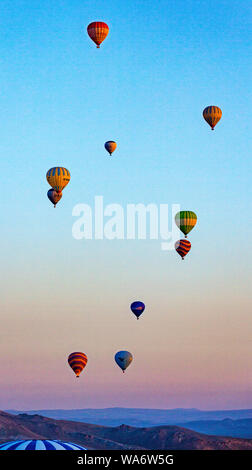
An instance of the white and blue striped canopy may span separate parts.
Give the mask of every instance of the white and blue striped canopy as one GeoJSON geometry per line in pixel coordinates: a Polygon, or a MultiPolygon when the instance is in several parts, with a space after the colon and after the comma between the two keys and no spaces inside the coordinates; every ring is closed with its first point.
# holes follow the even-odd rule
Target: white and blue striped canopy
{"type": "Polygon", "coordinates": [[[87,449],[76,444],[54,440],[18,440],[16,441],[12,441],[0,444],[0,450],[87,450],[87,449]]]}

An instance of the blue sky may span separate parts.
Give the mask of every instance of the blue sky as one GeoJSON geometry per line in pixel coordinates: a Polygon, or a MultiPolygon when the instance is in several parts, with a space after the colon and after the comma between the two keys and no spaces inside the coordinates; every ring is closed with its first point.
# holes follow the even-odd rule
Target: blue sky
{"type": "MultiPolygon", "coordinates": [[[[116,348],[134,348],[143,361],[127,384],[133,394],[116,403],[121,406],[140,406],[138,378],[140,369],[143,387],[149,386],[154,398],[145,397],[143,406],[153,406],[155,400],[165,406],[184,406],[223,407],[228,394],[231,407],[251,406],[251,382],[248,378],[246,363],[251,352],[248,332],[251,325],[249,298],[249,274],[251,263],[248,240],[251,223],[249,219],[251,166],[249,133],[251,92],[250,35],[251,10],[247,1],[126,1],[2,1],[0,14],[0,59],[1,107],[0,148],[1,152],[2,266],[3,306],[1,355],[8,358],[2,365],[0,407],[50,407],[62,377],[52,378],[49,365],[65,374],[65,356],[77,347],[96,358],[90,389],[89,406],[112,406],[111,389],[106,389],[102,398],[92,389],[116,348]],[[159,241],[77,241],[72,238],[72,207],[79,202],[93,204],[94,195],[104,195],[104,203],[176,203],[197,213],[198,224],[190,236],[192,250],[183,266],[175,253],[161,251],[159,241]],[[54,165],[63,165],[71,171],[71,181],[55,211],[47,199],[46,171],[54,165]],[[172,370],[164,362],[156,377],[154,364],[151,375],[163,390],[152,390],[145,360],[154,327],[159,344],[153,358],[158,362],[162,351],[178,358],[172,370]],[[143,333],[132,333],[132,323],[123,317],[129,303],[137,298],[147,302],[150,316],[143,333]],[[92,20],[104,20],[110,27],[109,35],[98,51],[86,34],[86,27],[92,20]],[[221,107],[224,115],[213,133],[202,117],[204,107],[211,104],[221,107]],[[23,363],[30,355],[29,340],[44,368],[38,380],[33,366],[22,374],[23,363]],[[117,140],[118,148],[111,159],[103,148],[104,141],[117,140]],[[186,356],[192,360],[191,374],[184,381],[183,362],[186,356]],[[17,378],[9,386],[5,371],[13,367],[17,378]],[[168,346],[163,331],[173,325],[173,340],[168,346]],[[36,378],[48,393],[35,398],[36,378]],[[166,400],[165,392],[171,385],[166,375],[173,377],[174,394],[166,400]],[[204,392],[214,379],[215,402],[204,392]],[[208,384],[205,359],[214,361],[208,384]],[[106,330],[105,338],[98,345],[94,335],[102,336],[106,330]],[[22,391],[15,395],[13,385],[22,391]],[[192,343],[199,344],[197,354],[192,343]],[[196,370],[200,371],[198,378],[193,375],[196,370]],[[219,365],[215,360],[222,354],[219,365]],[[17,350],[21,359],[16,362],[17,350]],[[196,357],[202,355],[201,363],[196,357]]],[[[118,391],[117,372],[109,369],[113,390],[118,391]]],[[[61,399],[61,406],[71,407],[68,388],[61,399]]],[[[76,406],[84,406],[80,392],[76,392],[76,406]]],[[[63,387],[70,381],[67,370],[63,387]]]]}

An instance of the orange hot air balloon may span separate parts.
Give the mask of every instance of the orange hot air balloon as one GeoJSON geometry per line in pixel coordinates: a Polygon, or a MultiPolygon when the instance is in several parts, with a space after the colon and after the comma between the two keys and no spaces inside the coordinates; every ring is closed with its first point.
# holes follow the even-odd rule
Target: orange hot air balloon
{"type": "Polygon", "coordinates": [[[216,106],[207,106],[203,111],[203,116],[206,121],[210,126],[212,129],[213,131],[214,129],[214,128],[221,118],[222,116],[222,112],[220,108],[216,106]]]}
{"type": "Polygon", "coordinates": [[[68,362],[70,366],[76,375],[76,378],[78,378],[80,374],[83,370],[85,367],[87,363],[87,355],[81,352],[74,352],[70,354],[68,358],[68,362]]]}
{"type": "Polygon", "coordinates": [[[114,152],[117,147],[117,145],[115,141],[107,141],[104,145],[105,148],[110,155],[114,152]]]}
{"type": "Polygon", "coordinates": [[[89,36],[97,46],[97,48],[100,48],[100,45],[104,40],[107,36],[109,32],[109,28],[107,24],[103,22],[101,22],[95,21],[97,22],[93,22],[88,25],[87,30],[89,36]]]}

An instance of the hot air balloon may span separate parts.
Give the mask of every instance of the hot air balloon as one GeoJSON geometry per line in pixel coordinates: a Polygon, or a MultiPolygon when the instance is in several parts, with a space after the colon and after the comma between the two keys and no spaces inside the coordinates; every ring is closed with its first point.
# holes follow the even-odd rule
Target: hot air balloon
{"type": "Polygon", "coordinates": [[[117,145],[115,141],[107,141],[104,145],[105,148],[111,156],[113,152],[114,152],[117,147],[117,145]]]}
{"type": "Polygon", "coordinates": [[[109,28],[107,24],[103,22],[95,21],[97,22],[93,22],[88,25],[87,30],[89,36],[97,46],[97,48],[100,48],[100,45],[104,40],[107,36],[109,32],[109,28]]]}
{"type": "Polygon", "coordinates": [[[87,357],[84,353],[80,352],[74,352],[70,354],[68,358],[68,362],[70,366],[76,375],[76,378],[78,378],[80,374],[85,367],[87,363],[87,357]]]}
{"type": "Polygon", "coordinates": [[[182,260],[183,260],[187,253],[190,251],[191,247],[191,243],[186,239],[180,239],[182,240],[178,240],[175,244],[175,248],[178,253],[182,258],[182,260]]]}
{"type": "Polygon", "coordinates": [[[129,366],[133,359],[133,357],[131,353],[127,351],[120,351],[115,354],[115,360],[119,367],[122,369],[123,373],[124,373],[127,367],[129,366]]]}
{"type": "Polygon", "coordinates": [[[193,229],[197,222],[197,217],[195,213],[191,211],[181,211],[176,214],[175,219],[176,224],[184,234],[187,239],[187,234],[193,229]]]}
{"type": "Polygon", "coordinates": [[[13,450],[40,450],[38,451],[45,450],[88,450],[83,447],[76,444],[57,440],[53,439],[53,440],[47,439],[40,440],[34,439],[28,439],[26,440],[21,440],[9,441],[6,443],[0,443],[0,450],[8,450],[6,451],[13,450]]]}
{"type": "Polygon", "coordinates": [[[145,304],[143,302],[139,301],[136,301],[132,303],[130,307],[131,309],[131,310],[137,318],[137,320],[139,319],[140,315],[144,312],[145,308],[145,304]]]}
{"type": "Polygon", "coordinates": [[[56,206],[56,205],[60,200],[62,197],[62,192],[58,192],[53,189],[50,189],[47,193],[48,198],[54,205],[55,208],[56,206]]]}
{"type": "Polygon", "coordinates": [[[203,116],[206,121],[210,126],[212,129],[213,131],[215,126],[218,123],[222,116],[222,112],[220,108],[216,106],[207,106],[203,111],[203,116]]]}
{"type": "Polygon", "coordinates": [[[64,189],[69,182],[70,180],[70,173],[66,168],[60,167],[55,167],[48,170],[48,171],[46,175],[47,180],[49,184],[55,191],[60,192],[64,189]]]}

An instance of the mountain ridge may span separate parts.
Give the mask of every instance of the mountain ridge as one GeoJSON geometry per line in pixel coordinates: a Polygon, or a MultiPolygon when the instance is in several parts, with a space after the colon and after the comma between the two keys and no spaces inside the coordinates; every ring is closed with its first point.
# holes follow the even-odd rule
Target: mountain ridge
{"type": "MultiPolygon", "coordinates": [[[[72,420],[79,422],[90,422],[97,425],[114,426],[118,426],[121,424],[126,424],[139,427],[165,425],[179,425],[194,421],[210,420],[220,420],[228,418],[233,419],[243,419],[252,418],[252,409],[224,410],[200,410],[196,408],[157,409],[135,408],[125,408],[115,407],[117,408],[83,409],[74,409],[66,410],[62,409],[40,410],[33,410],[25,411],[26,414],[38,414],[50,418],[72,420]]],[[[22,411],[12,410],[5,410],[12,414],[20,414],[22,411]]]]}
{"type": "Polygon", "coordinates": [[[252,440],[226,437],[210,436],[177,426],[158,426],[149,428],[147,427],[142,428],[129,426],[124,424],[117,427],[107,427],[99,425],[62,420],[56,420],[38,415],[30,415],[23,413],[15,416],[5,412],[0,412],[0,442],[4,442],[17,439],[54,439],[72,442],[83,446],[89,449],[102,450],[130,449],[134,450],[138,449],[161,450],[169,449],[174,450],[252,450],[252,440]]]}
{"type": "Polygon", "coordinates": [[[225,418],[224,420],[212,420],[194,421],[178,424],[181,426],[193,430],[197,432],[206,434],[211,435],[226,436],[244,438],[252,439],[252,418],[234,420],[229,418],[225,418]]]}

